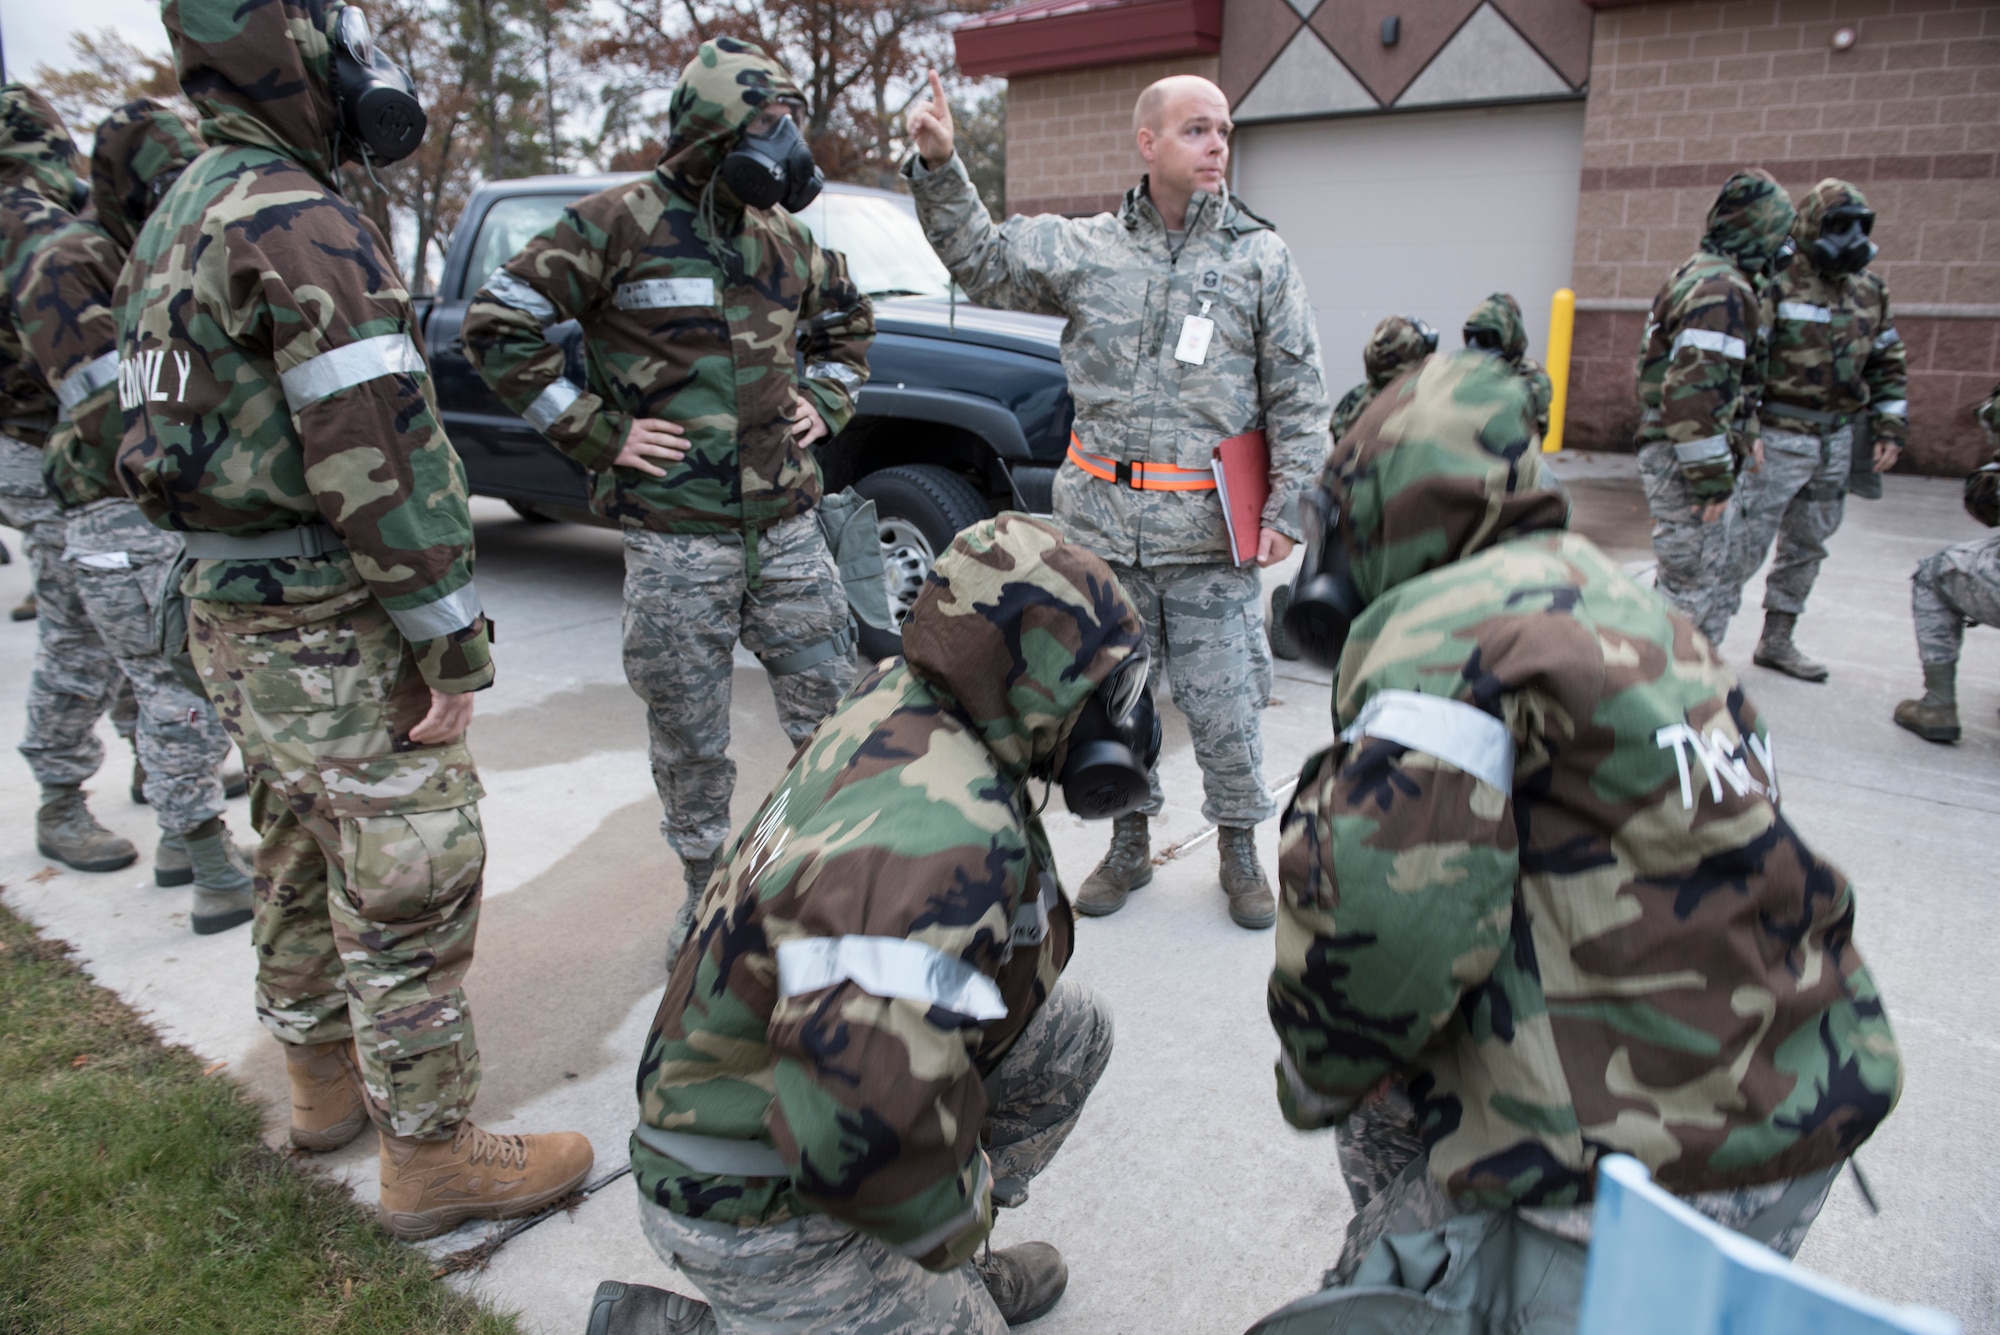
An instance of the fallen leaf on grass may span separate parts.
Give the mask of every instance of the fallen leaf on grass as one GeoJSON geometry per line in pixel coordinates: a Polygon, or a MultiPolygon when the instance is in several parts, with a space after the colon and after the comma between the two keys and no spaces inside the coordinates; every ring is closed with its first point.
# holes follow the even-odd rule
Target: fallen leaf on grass
{"type": "Polygon", "coordinates": [[[57,868],[45,865],[42,869],[30,875],[27,879],[36,883],[46,883],[63,874],[57,868]]]}
{"type": "Polygon", "coordinates": [[[342,1296],[343,1302],[351,1302],[353,1297],[354,1281],[350,1275],[342,1280],[342,1296]]]}
{"type": "Polygon", "coordinates": [[[82,1069],[91,1059],[91,1054],[79,1054],[72,1060],[71,1065],[72,1069],[82,1069]]]}
{"type": "Polygon", "coordinates": [[[209,1076],[225,1068],[228,1064],[227,1060],[218,1060],[203,1068],[201,1072],[202,1076],[209,1076]]]}

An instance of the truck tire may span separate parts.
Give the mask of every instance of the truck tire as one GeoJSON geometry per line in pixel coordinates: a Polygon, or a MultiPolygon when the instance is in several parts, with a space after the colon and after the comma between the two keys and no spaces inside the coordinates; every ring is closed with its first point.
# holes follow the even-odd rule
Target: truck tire
{"type": "MultiPolygon", "coordinates": [[[[932,564],[961,530],[991,517],[992,510],[978,490],[959,475],[933,464],[891,466],[866,475],[853,483],[855,492],[875,502],[892,612],[899,624],[921,591],[932,564]]],[[[901,654],[900,634],[878,631],[864,624],[859,627],[860,649],[872,660],[901,654]]]]}

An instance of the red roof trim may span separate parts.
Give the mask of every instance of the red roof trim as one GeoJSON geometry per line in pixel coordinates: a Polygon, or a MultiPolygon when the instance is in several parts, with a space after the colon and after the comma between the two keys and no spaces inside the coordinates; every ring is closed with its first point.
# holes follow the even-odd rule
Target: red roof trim
{"type": "Polygon", "coordinates": [[[1172,56],[1215,54],[1221,46],[1223,0],[1034,0],[967,20],[953,32],[958,62],[963,73],[977,78],[1048,72],[1172,56]]]}

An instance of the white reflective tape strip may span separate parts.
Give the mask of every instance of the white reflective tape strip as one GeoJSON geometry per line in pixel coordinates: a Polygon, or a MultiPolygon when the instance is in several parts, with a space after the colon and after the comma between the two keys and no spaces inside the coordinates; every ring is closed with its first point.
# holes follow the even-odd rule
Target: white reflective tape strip
{"type": "Polygon", "coordinates": [[[1830,324],[1832,320],[1832,311],[1824,306],[1801,302],[1780,302],[1777,306],[1777,315],[1781,319],[1802,323],[1830,324]]]}
{"type": "Polygon", "coordinates": [[[644,310],[681,307],[713,307],[717,305],[716,288],[713,278],[692,277],[648,280],[621,284],[614,293],[614,305],[620,310],[644,310]]]}
{"type": "Polygon", "coordinates": [[[1879,334],[1874,341],[1874,347],[1879,350],[1892,346],[1901,341],[1899,332],[1892,326],[1879,334]]]}
{"type": "Polygon", "coordinates": [[[580,388],[566,378],[560,377],[544,389],[522,414],[523,419],[540,431],[546,433],[552,423],[574,403],[581,393],[580,388]]]}
{"type": "Polygon", "coordinates": [[[783,942],[777,949],[780,995],[789,998],[825,989],[850,981],[867,993],[880,998],[918,1001],[980,1021],[1000,1019],[1008,1013],[996,983],[973,967],[920,942],[893,937],[851,935],[835,938],[806,938],[783,942]]]}
{"type": "Polygon", "coordinates": [[[852,368],[844,364],[831,362],[809,363],[804,371],[807,379],[832,380],[851,390],[862,384],[862,376],[852,368]]]}
{"type": "Polygon", "coordinates": [[[892,1246],[891,1250],[915,1259],[923,1257],[984,1218],[991,1185],[990,1160],[982,1153],[979,1157],[978,1175],[969,1199],[968,1207],[933,1229],[907,1242],[892,1246]]]}
{"type": "Polygon", "coordinates": [[[1746,344],[1741,338],[1714,331],[1698,329],[1685,329],[1676,336],[1669,350],[1669,357],[1676,355],[1682,347],[1690,347],[1716,353],[1732,360],[1744,360],[1747,352],[1746,344]]]}
{"type": "Polygon", "coordinates": [[[495,269],[483,286],[485,293],[501,303],[534,317],[540,326],[546,328],[557,320],[557,312],[553,303],[526,283],[503,269],[495,269]]]}
{"type": "Polygon", "coordinates": [[[1384,690],[1369,698],[1354,723],[1341,733],[1341,740],[1351,742],[1365,735],[1400,744],[1435,757],[1505,792],[1511,792],[1514,760],[1513,741],[1504,723],[1470,704],[1413,691],[1384,690]]]}
{"type": "Polygon", "coordinates": [[[652,1149],[700,1173],[747,1177],[788,1177],[790,1171],[779,1151],[759,1141],[729,1139],[693,1133],[667,1130],[642,1124],[634,1130],[635,1137],[652,1149]]]}
{"type": "Polygon", "coordinates": [[[1872,411],[1887,416],[1903,418],[1908,418],[1908,405],[1906,400],[1895,399],[1893,400],[1884,400],[1871,404],[1872,411]]]}
{"type": "Polygon", "coordinates": [[[1039,889],[1033,898],[1024,901],[1016,911],[1012,924],[1011,943],[1016,946],[1037,945],[1046,937],[1051,914],[1057,902],[1058,891],[1056,878],[1046,870],[1038,873],[1039,889]]]}
{"type": "Polygon", "coordinates": [[[1726,436],[1718,434],[1690,442],[1674,443],[1673,450],[1677,461],[1683,465],[1703,463],[1730,458],[1730,452],[1726,436]]]}
{"type": "Polygon", "coordinates": [[[280,374],[281,384],[293,413],[336,393],[383,376],[420,373],[427,370],[421,354],[407,333],[393,333],[367,338],[326,352],[280,374]]]}
{"type": "Polygon", "coordinates": [[[413,609],[387,609],[391,620],[405,639],[414,643],[431,640],[468,627],[478,618],[483,609],[475,584],[469,582],[446,597],[413,609]]]}
{"type": "Polygon", "coordinates": [[[118,355],[114,350],[103,354],[73,371],[56,386],[56,396],[65,413],[72,411],[93,393],[113,383],[117,377],[118,355]]]}

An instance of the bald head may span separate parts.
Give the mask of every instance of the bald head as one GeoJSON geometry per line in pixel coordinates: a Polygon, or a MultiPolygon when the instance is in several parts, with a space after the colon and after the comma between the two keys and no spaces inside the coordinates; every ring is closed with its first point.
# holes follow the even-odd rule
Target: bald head
{"type": "Polygon", "coordinates": [[[1144,129],[1159,133],[1168,122],[1169,116],[1181,111],[1181,104],[1190,99],[1197,104],[1203,104],[1226,120],[1228,116],[1228,102],[1220,88],[1209,80],[1196,75],[1175,75],[1158,80],[1142,91],[1135,105],[1134,116],[1134,132],[1144,129]]]}
{"type": "Polygon", "coordinates": [[[1147,168],[1149,193],[1171,230],[1180,228],[1185,207],[1197,191],[1218,196],[1226,191],[1230,131],[1229,103],[1219,87],[1200,76],[1181,75],[1159,80],[1141,92],[1134,113],[1136,147],[1147,168]]]}

